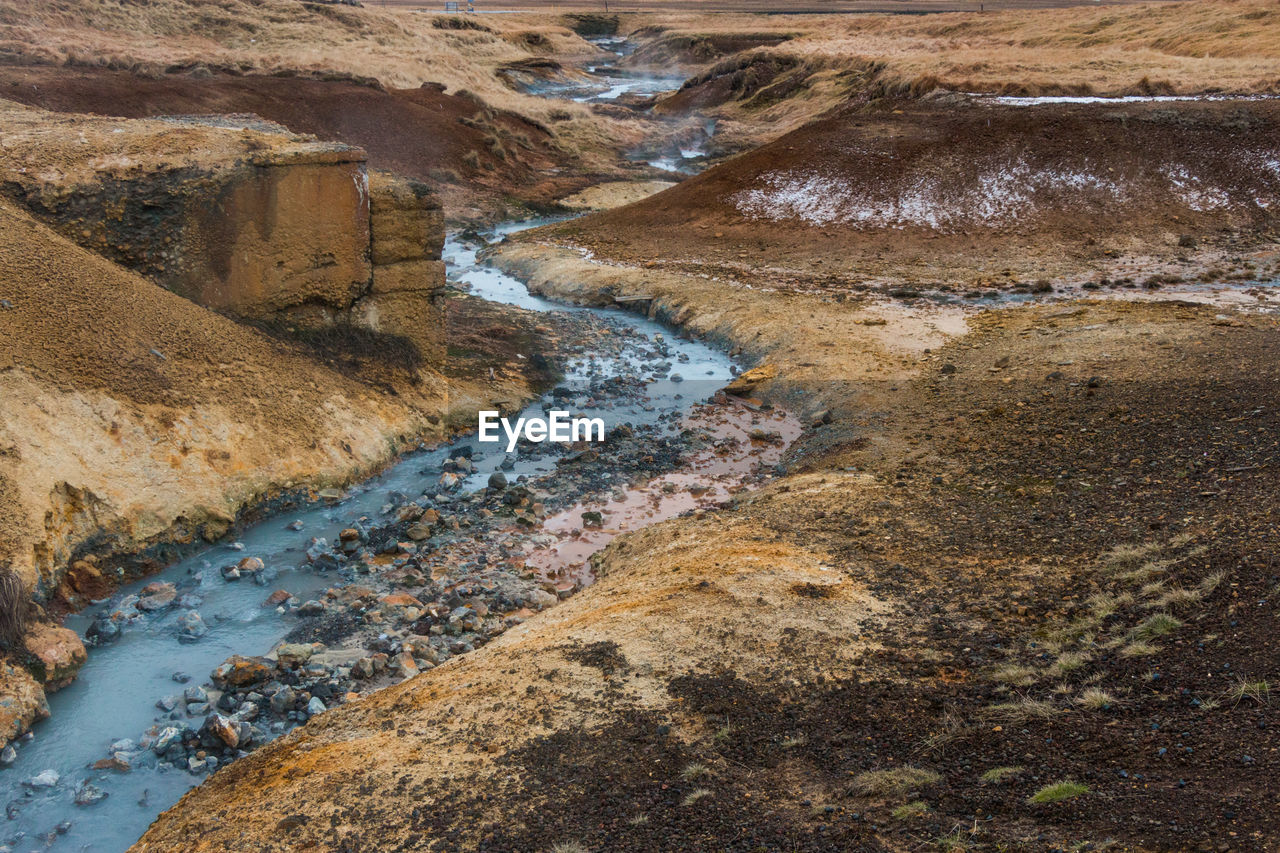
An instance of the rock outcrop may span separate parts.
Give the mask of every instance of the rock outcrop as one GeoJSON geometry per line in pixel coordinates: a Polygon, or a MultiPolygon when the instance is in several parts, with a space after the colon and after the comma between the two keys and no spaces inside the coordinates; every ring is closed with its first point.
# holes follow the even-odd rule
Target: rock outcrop
{"type": "Polygon", "coordinates": [[[445,231],[441,207],[426,184],[385,173],[369,174],[363,149],[291,135],[285,127],[250,116],[195,116],[143,121],[57,115],[10,105],[3,109],[13,128],[0,169],[15,196],[37,216],[70,239],[152,279],[168,289],[214,311],[248,321],[312,328],[350,322],[410,338],[438,355],[442,337],[438,295],[445,281],[440,255],[445,231]]]}

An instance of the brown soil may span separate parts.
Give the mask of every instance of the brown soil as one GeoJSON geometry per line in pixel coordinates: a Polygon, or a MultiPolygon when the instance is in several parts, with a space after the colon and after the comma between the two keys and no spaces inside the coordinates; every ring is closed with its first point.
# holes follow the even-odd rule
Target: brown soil
{"type": "Polygon", "coordinates": [[[854,105],[636,204],[600,213],[523,237],[568,243],[614,260],[706,273],[758,287],[798,291],[857,292],[871,287],[931,289],[962,294],[973,289],[1031,287],[1040,279],[1086,280],[1112,274],[1118,257],[1137,252],[1189,257],[1186,245],[1224,248],[1238,256],[1242,243],[1269,244],[1280,192],[1280,174],[1267,167],[1280,110],[1269,102],[1223,102],[1204,105],[1164,104],[1001,106],[948,98],[944,102],[882,101],[854,105]]]}
{"type": "MultiPolygon", "coordinates": [[[[914,15],[953,12],[976,12],[979,4],[960,0],[821,0],[821,2],[805,2],[785,7],[785,14],[859,14],[878,13],[914,15]]],[[[682,13],[747,13],[773,15],[783,11],[777,4],[763,0],[695,0],[691,2],[677,2],[673,0],[638,0],[611,8],[620,13],[650,12],[655,11],[682,13]]],[[[536,11],[548,10],[555,11],[578,9],[599,12],[603,6],[593,0],[503,0],[500,8],[536,11]]],[[[981,4],[988,11],[1064,8],[1085,5],[1081,0],[990,0],[981,4]]],[[[416,0],[389,0],[389,5],[407,8],[438,8],[416,0]]],[[[1141,2],[1145,0],[1118,0],[1107,5],[1123,5],[1141,2]]]]}
{"type": "Polygon", "coordinates": [[[143,76],[120,71],[59,66],[0,66],[0,97],[50,110],[138,118],[166,115],[221,113],[250,113],[285,126],[292,131],[365,148],[371,165],[427,182],[440,192],[452,219],[495,216],[509,200],[538,206],[585,185],[592,177],[580,171],[559,177],[548,172],[573,162],[542,126],[511,113],[490,109],[469,96],[445,94],[441,86],[427,84],[417,89],[386,89],[342,79],[329,80],[294,77],[242,76],[220,73],[200,77],[182,73],[143,76]]]}
{"type": "Polygon", "coordinates": [[[919,360],[916,379],[865,379],[857,412],[811,430],[791,457],[792,476],[708,515],[668,523],[619,539],[598,562],[599,583],[468,656],[334,712],[214,776],[154,824],[137,849],[545,849],[570,841],[598,850],[1068,849],[1081,843],[1125,849],[1270,849],[1280,838],[1274,815],[1274,704],[1233,693],[1239,679],[1275,681],[1274,483],[1277,325],[1271,320],[1217,320],[1212,310],[1174,304],[1098,303],[997,312],[974,321],[974,332],[919,360]],[[1027,802],[1038,789],[1066,778],[1087,785],[1088,793],[1047,806],[1027,802]],[[902,767],[926,771],[900,784],[861,774],[902,767]],[[1014,767],[997,783],[981,776],[1000,767],[1014,767]]]}

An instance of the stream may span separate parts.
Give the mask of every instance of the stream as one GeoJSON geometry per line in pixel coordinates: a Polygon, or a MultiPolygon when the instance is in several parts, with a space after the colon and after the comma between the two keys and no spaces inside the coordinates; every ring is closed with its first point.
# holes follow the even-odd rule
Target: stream
{"type": "MultiPolygon", "coordinates": [[[[103,613],[127,614],[117,638],[90,648],[89,658],[74,683],[48,697],[52,714],[1,756],[0,789],[8,820],[0,834],[0,851],[68,850],[121,852],[137,840],[154,818],[204,777],[206,759],[199,753],[200,770],[160,759],[150,746],[165,724],[195,729],[214,707],[186,690],[202,691],[214,669],[232,654],[261,655],[283,642],[298,623],[293,605],[271,606],[263,601],[272,592],[295,603],[323,597],[339,581],[310,562],[318,548],[338,541],[343,530],[372,528],[395,506],[413,500],[444,510],[481,514],[480,495],[496,470],[512,482],[555,480],[560,455],[525,443],[508,455],[504,443],[480,443],[474,432],[441,446],[410,453],[381,475],[348,490],[347,494],[275,515],[242,531],[237,542],[215,544],[66,619],[66,626],[85,635],[103,613]],[[227,582],[221,568],[252,556],[263,562],[251,581],[227,582]],[[466,459],[455,496],[437,494],[442,471],[466,459]],[[138,607],[159,585],[172,584],[176,603],[151,610],[138,607]],[[195,611],[208,631],[197,638],[180,636],[195,611]]],[[[705,506],[743,487],[746,475],[776,461],[798,429],[783,416],[745,410],[738,404],[705,405],[738,371],[726,355],[702,343],[681,339],[653,321],[619,310],[564,306],[532,295],[519,281],[477,262],[478,245],[450,236],[444,249],[451,282],[475,296],[539,312],[564,312],[590,319],[614,346],[561,353],[564,381],[522,413],[539,416],[549,408],[571,405],[573,412],[644,431],[662,447],[679,435],[697,435],[700,449],[667,475],[631,486],[607,483],[576,506],[572,494],[552,507],[545,535],[501,534],[502,554],[532,551],[527,563],[553,577],[572,566],[577,582],[556,586],[558,592],[586,584],[585,559],[620,531],[705,506]],[[593,507],[608,524],[586,532],[576,518],[593,507]],[[611,396],[601,391],[612,381],[628,390],[611,396]],[[782,431],[762,433],[762,421],[782,431]]],[[[278,735],[310,716],[309,710],[254,717],[255,745],[278,735]]],[[[493,241],[542,221],[507,222],[484,236],[493,241]]],[[[608,77],[604,97],[627,82],[608,77]]],[[[635,78],[634,91],[658,85],[635,78]]],[[[456,537],[453,554],[468,537],[465,529],[456,537]]]]}

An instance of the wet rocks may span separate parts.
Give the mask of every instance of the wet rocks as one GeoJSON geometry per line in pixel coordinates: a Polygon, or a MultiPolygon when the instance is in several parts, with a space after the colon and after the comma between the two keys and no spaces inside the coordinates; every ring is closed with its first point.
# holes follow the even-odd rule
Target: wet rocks
{"type": "Polygon", "coordinates": [[[220,744],[230,748],[235,748],[239,745],[241,740],[239,727],[228,718],[220,714],[215,713],[207,716],[201,728],[199,733],[202,744],[208,741],[211,746],[220,744]]]}
{"type": "Polygon", "coordinates": [[[212,682],[219,687],[241,687],[263,683],[273,675],[272,663],[263,658],[232,655],[211,673],[212,682]]]}
{"type": "Polygon", "coordinates": [[[75,804],[79,806],[91,806],[107,798],[108,794],[99,787],[87,779],[80,783],[75,792],[74,799],[75,804]]]}
{"type": "Polygon", "coordinates": [[[54,769],[46,769],[35,776],[28,779],[23,783],[26,787],[33,789],[45,789],[55,787],[60,780],[60,775],[54,769]]]}
{"type": "Polygon", "coordinates": [[[265,578],[265,564],[259,557],[245,557],[236,564],[222,567],[220,571],[223,578],[228,581],[236,581],[244,577],[255,579],[260,577],[265,578]]]}
{"type": "Polygon", "coordinates": [[[172,583],[164,582],[154,582],[144,587],[136,605],[138,609],[145,612],[157,612],[168,608],[174,604],[177,598],[177,591],[172,583]]]}
{"type": "Polygon", "coordinates": [[[195,642],[204,637],[208,632],[208,627],[200,613],[194,610],[189,610],[182,614],[177,621],[178,638],[180,642],[188,643],[195,642]]]}
{"type": "Polygon", "coordinates": [[[26,648],[36,659],[42,672],[42,681],[45,692],[50,693],[62,688],[72,681],[88,657],[83,642],[74,631],[48,623],[37,623],[30,628],[24,638],[26,648]]]}
{"type": "Polygon", "coordinates": [[[500,471],[495,471],[489,477],[487,483],[487,488],[497,491],[502,491],[506,489],[508,485],[508,480],[504,473],[500,471]]]}
{"type": "Polygon", "coordinates": [[[26,669],[12,665],[7,662],[0,662],[0,742],[7,743],[28,731],[33,723],[49,716],[44,688],[26,669]]]}
{"type": "Polygon", "coordinates": [[[307,663],[316,649],[312,644],[287,643],[276,649],[278,664],[283,667],[296,668],[307,663]]]}

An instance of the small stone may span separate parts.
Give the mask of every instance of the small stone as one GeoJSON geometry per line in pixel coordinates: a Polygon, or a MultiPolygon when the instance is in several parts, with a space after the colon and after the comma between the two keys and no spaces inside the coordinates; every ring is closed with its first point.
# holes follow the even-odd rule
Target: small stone
{"type": "Polygon", "coordinates": [[[286,528],[293,531],[298,531],[304,528],[304,523],[300,520],[296,520],[286,525],[286,528]]]}
{"type": "Polygon", "coordinates": [[[307,714],[310,716],[315,716],[327,710],[325,703],[318,697],[312,697],[307,706],[307,714]]]}
{"type": "Polygon", "coordinates": [[[51,788],[57,785],[60,779],[60,775],[54,769],[46,769],[37,775],[27,780],[24,784],[30,788],[51,788]]]}
{"type": "Polygon", "coordinates": [[[231,565],[222,567],[220,571],[223,578],[228,581],[238,581],[241,576],[240,572],[237,566],[231,565]]]}
{"type": "Polygon", "coordinates": [[[264,600],[262,607],[276,607],[282,605],[291,600],[293,596],[285,590],[277,590],[271,594],[268,598],[264,600]]]}
{"type": "Polygon", "coordinates": [[[488,488],[492,489],[496,491],[501,491],[506,489],[508,485],[508,480],[504,473],[500,471],[494,471],[488,479],[488,488]]]}
{"type": "Polygon", "coordinates": [[[265,569],[265,564],[259,557],[245,557],[235,566],[241,574],[247,574],[261,572],[265,569]]]}
{"type": "Polygon", "coordinates": [[[420,541],[429,538],[432,534],[432,529],[430,525],[422,523],[415,523],[408,528],[405,535],[413,541],[420,541]]]}
{"type": "Polygon", "coordinates": [[[11,765],[16,761],[18,756],[16,748],[11,744],[7,744],[0,752],[0,764],[7,766],[11,765]]]}
{"type": "Polygon", "coordinates": [[[298,607],[297,611],[299,615],[308,616],[322,614],[325,610],[325,606],[322,602],[315,600],[308,600],[298,607]]]}
{"type": "Polygon", "coordinates": [[[295,668],[308,662],[315,649],[309,644],[296,644],[284,644],[277,649],[277,659],[280,665],[291,668],[295,668]]]}
{"type": "Polygon", "coordinates": [[[211,675],[214,685],[240,687],[264,682],[271,677],[274,667],[261,658],[252,658],[234,654],[216,668],[211,675]]]}
{"type": "Polygon", "coordinates": [[[172,583],[157,582],[146,585],[137,603],[138,609],[148,612],[156,612],[167,608],[173,604],[177,597],[177,592],[172,583]]]}
{"type": "Polygon", "coordinates": [[[209,700],[208,694],[204,687],[200,686],[191,686],[184,689],[184,699],[188,704],[193,703],[207,703],[209,700]]]}
{"type": "Polygon", "coordinates": [[[158,700],[155,704],[156,707],[161,710],[167,712],[173,711],[177,706],[177,701],[174,697],[166,696],[158,700]]]}
{"type": "Polygon", "coordinates": [[[88,780],[84,780],[76,789],[74,801],[76,805],[83,806],[87,806],[95,804],[106,798],[109,794],[88,780]]]}
{"type": "Polygon", "coordinates": [[[941,373],[944,375],[951,375],[957,373],[957,368],[954,364],[950,363],[944,363],[941,368],[941,373]]]}
{"type": "Polygon", "coordinates": [[[235,722],[220,714],[210,714],[206,719],[201,730],[202,735],[206,733],[210,734],[227,747],[234,749],[239,745],[240,740],[238,727],[235,722]]]}
{"type": "Polygon", "coordinates": [[[178,629],[178,638],[180,642],[195,642],[207,634],[209,629],[199,612],[194,610],[189,610],[180,616],[177,621],[178,629]]]}
{"type": "Polygon", "coordinates": [[[297,701],[297,692],[291,687],[284,687],[272,696],[270,702],[270,706],[276,714],[283,714],[287,712],[292,711],[297,701]]]}

